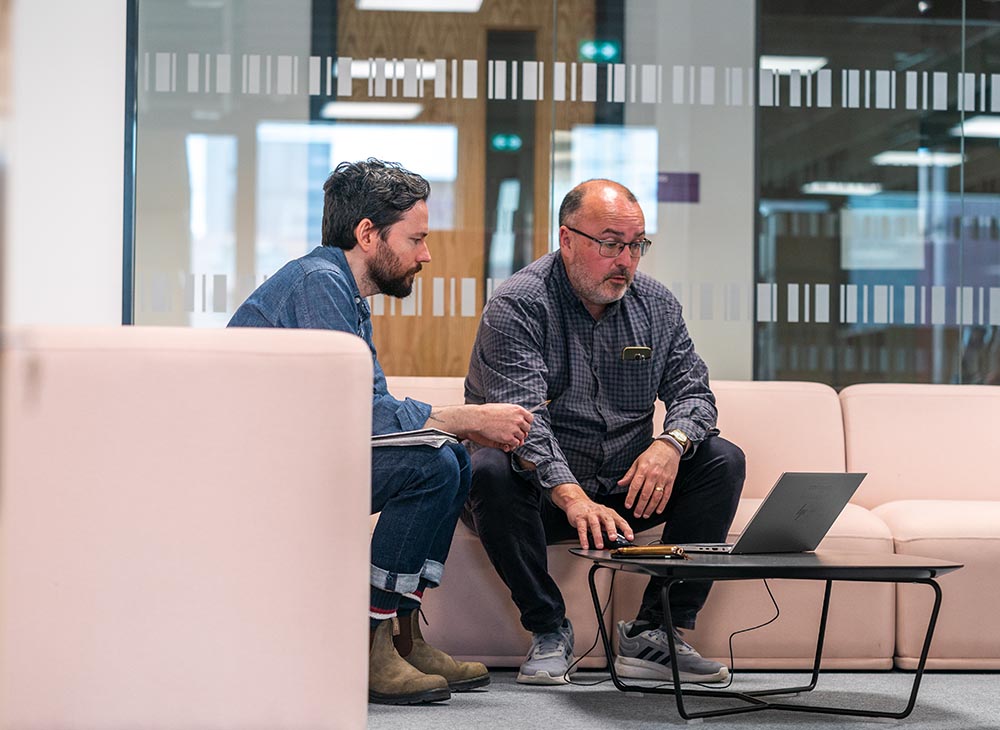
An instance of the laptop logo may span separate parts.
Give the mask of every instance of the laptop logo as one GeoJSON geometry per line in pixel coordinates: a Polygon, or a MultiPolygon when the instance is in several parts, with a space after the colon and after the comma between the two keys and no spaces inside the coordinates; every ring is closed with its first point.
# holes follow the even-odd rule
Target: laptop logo
{"type": "Polygon", "coordinates": [[[797,520],[801,518],[806,516],[811,510],[808,504],[804,504],[799,508],[793,516],[793,520],[797,520]]]}

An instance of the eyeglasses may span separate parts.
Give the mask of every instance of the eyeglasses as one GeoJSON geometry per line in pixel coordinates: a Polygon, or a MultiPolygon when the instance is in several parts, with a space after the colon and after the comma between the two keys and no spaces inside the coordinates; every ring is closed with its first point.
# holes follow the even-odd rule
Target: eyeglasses
{"type": "Polygon", "coordinates": [[[564,226],[569,230],[590,240],[598,244],[599,248],[599,254],[604,257],[611,258],[617,258],[626,247],[628,247],[631,258],[638,258],[644,255],[653,242],[646,238],[636,241],[627,243],[619,241],[607,240],[601,240],[574,228],[569,226],[564,226]]]}

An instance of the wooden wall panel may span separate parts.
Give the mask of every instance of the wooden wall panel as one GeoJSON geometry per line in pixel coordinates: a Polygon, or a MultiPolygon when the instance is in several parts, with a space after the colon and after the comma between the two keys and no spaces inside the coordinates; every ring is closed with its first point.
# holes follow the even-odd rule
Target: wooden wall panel
{"type": "MultiPolygon", "coordinates": [[[[450,60],[476,59],[479,63],[478,93],[475,99],[433,98],[433,82],[425,83],[424,110],[416,123],[450,123],[458,127],[459,166],[455,189],[455,230],[432,231],[428,242],[433,260],[423,269],[422,311],[415,316],[403,316],[398,301],[393,315],[387,301],[384,315],[374,317],[375,341],[383,367],[391,375],[464,375],[485,297],[485,220],[486,98],[487,60],[486,55],[486,39],[489,29],[536,31],[538,59],[545,63],[545,100],[538,103],[536,121],[534,250],[538,256],[548,250],[552,127],[555,119],[551,99],[551,72],[553,60],[576,61],[578,39],[592,36],[594,24],[594,0],[558,0],[557,25],[553,28],[553,3],[534,0],[485,0],[479,13],[426,13],[358,11],[353,0],[339,0],[337,54],[357,59],[380,58],[448,59],[450,95],[450,60]],[[460,317],[460,302],[454,304],[456,316],[452,317],[448,281],[453,276],[459,293],[461,278],[474,278],[478,285],[475,317],[460,317]],[[446,277],[445,317],[432,317],[432,277],[446,277]]],[[[592,121],[590,104],[560,102],[559,124],[592,121]]],[[[351,99],[365,100],[368,92],[366,80],[354,80],[351,99]]]]}

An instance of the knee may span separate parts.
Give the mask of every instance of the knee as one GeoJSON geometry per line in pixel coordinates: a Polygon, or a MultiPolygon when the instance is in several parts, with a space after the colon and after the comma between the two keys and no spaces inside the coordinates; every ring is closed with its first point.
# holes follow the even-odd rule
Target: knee
{"type": "Polygon", "coordinates": [[[423,448],[415,449],[416,457],[420,461],[419,468],[424,477],[421,481],[429,487],[438,490],[445,491],[457,495],[468,491],[469,481],[469,469],[468,454],[460,444],[448,444],[440,448],[423,448]]]}
{"type": "Polygon", "coordinates": [[[471,458],[471,497],[474,510],[477,505],[489,504],[495,502],[502,504],[505,495],[509,496],[511,479],[513,474],[510,463],[510,455],[498,449],[484,448],[476,451],[471,458]]]}
{"type": "Polygon", "coordinates": [[[738,494],[742,489],[746,471],[746,456],[740,447],[721,437],[714,437],[705,443],[711,445],[713,462],[720,475],[721,482],[729,486],[738,494]]]}

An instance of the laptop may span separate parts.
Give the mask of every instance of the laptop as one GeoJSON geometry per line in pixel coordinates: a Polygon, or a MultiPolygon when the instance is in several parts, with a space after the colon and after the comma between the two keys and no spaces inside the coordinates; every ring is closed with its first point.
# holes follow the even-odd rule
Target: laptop
{"type": "Polygon", "coordinates": [[[746,526],[736,543],[697,543],[681,545],[685,552],[694,553],[761,554],[766,553],[794,553],[814,550],[840,514],[867,474],[863,473],[822,473],[786,472],[781,475],[746,526]]]}

